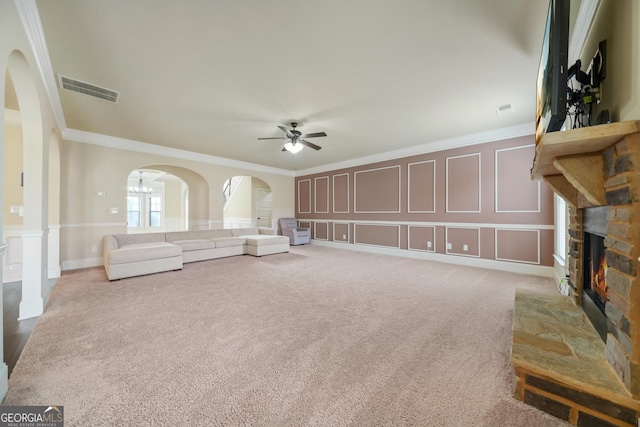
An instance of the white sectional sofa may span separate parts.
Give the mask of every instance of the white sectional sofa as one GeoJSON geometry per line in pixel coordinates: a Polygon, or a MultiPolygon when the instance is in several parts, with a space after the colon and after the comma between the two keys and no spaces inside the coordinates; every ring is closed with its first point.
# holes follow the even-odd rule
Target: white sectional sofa
{"type": "Polygon", "coordinates": [[[113,280],[166,271],[182,269],[184,263],[248,254],[255,256],[261,256],[289,251],[289,237],[275,235],[275,229],[257,228],[248,228],[174,232],[158,233],[107,235],[104,239],[104,265],[109,280],[113,280]]]}

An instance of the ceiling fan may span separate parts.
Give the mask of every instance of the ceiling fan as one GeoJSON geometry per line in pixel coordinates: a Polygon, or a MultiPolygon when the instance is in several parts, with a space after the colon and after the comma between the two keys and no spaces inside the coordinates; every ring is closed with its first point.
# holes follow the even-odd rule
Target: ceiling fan
{"type": "Polygon", "coordinates": [[[321,147],[306,140],[303,138],[325,137],[328,135],[324,132],[319,132],[304,134],[297,130],[298,122],[292,122],[291,125],[292,129],[290,130],[284,126],[278,125],[278,127],[284,132],[286,136],[278,137],[258,138],[258,140],[287,139],[290,139],[284,146],[283,151],[289,151],[293,153],[297,153],[305,146],[319,151],[321,147]]]}

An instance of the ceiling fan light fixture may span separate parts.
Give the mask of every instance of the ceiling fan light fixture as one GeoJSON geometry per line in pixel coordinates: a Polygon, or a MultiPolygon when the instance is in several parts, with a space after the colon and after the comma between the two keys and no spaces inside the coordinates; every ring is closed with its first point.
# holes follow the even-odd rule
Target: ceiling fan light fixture
{"type": "Polygon", "coordinates": [[[294,154],[297,153],[303,149],[303,146],[304,145],[295,143],[295,144],[291,142],[287,142],[284,146],[285,149],[290,152],[294,154]]]}

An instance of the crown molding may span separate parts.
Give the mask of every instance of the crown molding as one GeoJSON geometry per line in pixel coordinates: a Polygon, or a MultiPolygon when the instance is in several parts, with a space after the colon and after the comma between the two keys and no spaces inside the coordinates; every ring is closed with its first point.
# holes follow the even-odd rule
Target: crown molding
{"type": "Polygon", "coordinates": [[[600,0],[582,0],[576,19],[569,46],[568,57],[568,66],[572,66],[581,55],[594,19],[595,15],[600,4],[600,0]]]}
{"type": "Polygon", "coordinates": [[[43,82],[44,88],[47,93],[56,122],[58,127],[61,131],[67,128],[56,83],[55,76],[51,62],[37,6],[35,0],[14,0],[16,7],[24,28],[27,38],[35,56],[36,64],[43,82]]]}
{"type": "Polygon", "coordinates": [[[234,168],[238,168],[252,171],[293,177],[295,173],[292,171],[246,162],[223,158],[190,151],[156,145],[148,143],[78,130],[67,128],[62,133],[63,139],[70,141],[85,143],[112,148],[162,156],[234,168]]]}
{"type": "Polygon", "coordinates": [[[378,154],[302,170],[296,171],[295,177],[354,167],[385,161],[457,148],[465,147],[490,142],[535,134],[535,127],[533,121],[529,123],[524,124],[463,136],[424,144],[403,149],[395,150],[378,154]]]}

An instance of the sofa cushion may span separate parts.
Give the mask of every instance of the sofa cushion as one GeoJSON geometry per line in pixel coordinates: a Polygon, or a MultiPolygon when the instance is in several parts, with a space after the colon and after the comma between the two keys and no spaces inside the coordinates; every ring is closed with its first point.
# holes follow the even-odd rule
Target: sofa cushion
{"type": "Polygon", "coordinates": [[[211,249],[215,248],[217,246],[213,240],[205,239],[192,239],[190,240],[178,240],[172,241],[173,244],[180,245],[184,252],[196,250],[211,249]]]}
{"type": "Polygon", "coordinates": [[[246,237],[221,237],[212,239],[212,242],[215,242],[215,248],[221,248],[237,246],[241,246],[246,244],[246,237]]]}
{"type": "Polygon", "coordinates": [[[127,245],[109,252],[109,262],[112,264],[118,264],[143,261],[180,256],[182,253],[182,249],[180,246],[165,242],[153,242],[149,243],[143,243],[127,245]]]}

